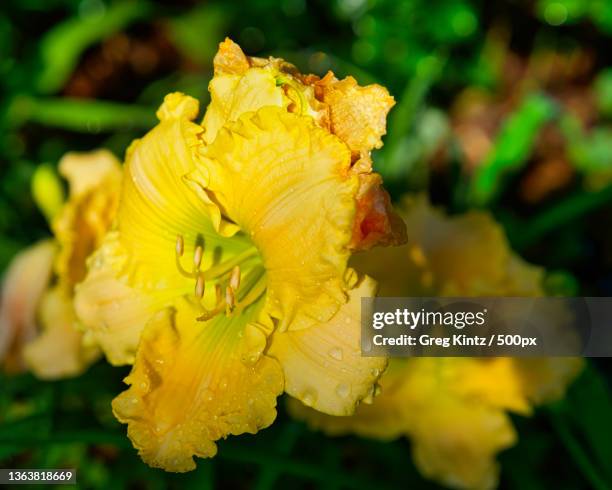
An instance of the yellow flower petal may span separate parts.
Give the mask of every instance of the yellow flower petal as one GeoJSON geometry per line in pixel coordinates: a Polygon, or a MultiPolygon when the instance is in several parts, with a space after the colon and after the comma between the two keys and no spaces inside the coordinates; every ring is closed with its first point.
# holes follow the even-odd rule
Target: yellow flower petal
{"type": "Polygon", "coordinates": [[[332,132],[345,142],[356,155],[367,153],[373,149],[383,147],[381,138],[386,132],[386,116],[395,103],[393,98],[384,87],[375,84],[364,87],[359,86],[354,78],[350,76],[339,81],[330,73],[316,84],[322,89],[322,99],[324,103],[329,105],[332,132]]]}
{"type": "Polygon", "coordinates": [[[223,42],[220,43],[218,51],[213,60],[214,72],[215,75],[230,74],[243,75],[250,67],[250,63],[247,57],[239,46],[227,37],[223,42]]]}
{"type": "MultiPolygon", "coordinates": [[[[225,251],[242,251],[250,245],[247,241],[236,237],[230,240],[221,237],[213,227],[206,205],[185,183],[183,176],[195,168],[202,130],[200,126],[189,121],[197,115],[197,100],[180,94],[169,94],[159,110],[160,123],[140,140],[133,143],[127,153],[122,203],[117,217],[120,242],[127,256],[125,271],[131,285],[151,290],[164,289],[174,289],[179,293],[193,290],[194,281],[181,275],[175,264],[177,236],[182,236],[185,246],[184,255],[192,258],[197,244],[201,241],[205,244],[205,262],[212,263],[215,246],[222,246],[225,251]]],[[[222,233],[230,236],[238,230],[228,223],[222,233]]]]}
{"type": "Polygon", "coordinates": [[[516,437],[509,419],[501,409],[480,403],[478,399],[456,394],[454,387],[461,382],[461,372],[458,368],[464,359],[419,358],[415,359],[391,359],[388,370],[381,379],[381,392],[371,405],[358,405],[355,415],[348,417],[330,417],[294,403],[290,405],[290,411],[296,417],[307,420],[312,427],[319,428],[332,435],[339,435],[354,432],[361,435],[386,440],[405,435],[412,439],[415,462],[424,475],[450,486],[460,488],[493,488],[497,482],[498,468],[494,458],[497,452],[514,444],[516,437]]]}
{"type": "Polygon", "coordinates": [[[458,378],[462,381],[453,389],[459,394],[479,401],[490,406],[509,410],[526,415],[531,414],[532,410],[531,403],[524,390],[523,381],[518,368],[522,360],[507,358],[491,358],[479,359],[465,358],[455,364],[460,372],[458,378]]]}
{"type": "Polygon", "coordinates": [[[65,199],[63,185],[54,168],[48,164],[44,164],[37,167],[31,179],[31,191],[32,197],[38,208],[46,218],[50,224],[63,207],[65,199]]]}
{"type": "MultiPolygon", "coordinates": [[[[406,435],[412,440],[415,462],[423,474],[444,484],[460,488],[490,488],[496,486],[498,470],[494,455],[516,440],[506,410],[529,415],[534,405],[561,397],[567,385],[580,369],[581,361],[574,359],[523,359],[419,358],[405,360],[393,359],[380,381],[381,392],[372,405],[359,405],[353,417],[329,417],[294,402],[289,406],[292,414],[331,434],[355,433],[371,437],[386,439],[406,435]]],[[[422,199],[405,200],[402,214],[407,226],[408,243],[404,246],[370,251],[356,256],[352,264],[378,278],[382,295],[392,296],[485,295],[541,295],[542,269],[526,264],[512,252],[501,229],[488,214],[480,212],[449,218],[422,199]]]]}
{"type": "Polygon", "coordinates": [[[313,408],[332,415],[350,415],[361,400],[373,394],[374,385],[386,366],[386,358],[362,357],[360,348],[361,328],[360,324],[361,298],[375,295],[376,283],[366,276],[357,287],[350,291],[349,301],[328,322],[306,329],[273,334],[268,355],[278,360],[282,366],[285,374],[285,391],[313,408]]]}
{"type": "Polygon", "coordinates": [[[532,404],[543,404],[558,400],[563,397],[568,386],[577,376],[584,367],[584,360],[580,358],[530,358],[528,359],[513,359],[520,377],[525,395],[532,404]]]}
{"type": "Polygon", "coordinates": [[[256,363],[246,363],[241,360],[242,345],[246,325],[257,318],[261,305],[254,304],[248,311],[231,317],[219,316],[206,323],[196,322],[194,313],[188,305],[183,305],[176,310],[164,310],[151,320],[143,333],[134,368],[125,381],[132,386],[113,401],[113,409],[117,418],[128,425],[128,434],[144,461],[149,465],[183,473],[196,467],[192,456],[211,457],[217,452],[214,441],[231,434],[253,433],[271,424],[276,415],[276,397],[282,392],[283,382],[281,369],[276,361],[264,355],[256,363]]]}
{"type": "Polygon", "coordinates": [[[237,121],[244,113],[253,112],[265,106],[283,107],[289,112],[311,116],[319,126],[329,130],[329,108],[316,98],[314,86],[305,82],[304,78],[294,66],[281,59],[271,57],[264,59],[245,56],[240,47],[230,39],[226,39],[220,46],[214,61],[214,76],[209,85],[211,100],[203,121],[205,143],[212,143],[221,127],[227,123],[237,121]]]}
{"type": "Polygon", "coordinates": [[[414,462],[424,475],[445,485],[456,488],[483,489],[495,488],[498,482],[499,466],[494,457],[498,452],[511,446],[516,442],[516,435],[509,418],[503,411],[465,400],[447,399],[440,397],[420,412],[415,421],[412,433],[414,462]]]}
{"type": "Polygon", "coordinates": [[[86,258],[101,242],[104,235],[109,228],[115,216],[119,198],[121,181],[121,168],[119,163],[111,153],[105,150],[99,150],[94,152],[82,153],[68,153],[61,160],[59,166],[60,174],[68,180],[69,186],[68,200],[51,225],[60,247],[56,262],[56,270],[61,284],[69,294],[75,284],[84,278],[86,271],[86,258]]]}
{"type": "Polygon", "coordinates": [[[130,287],[124,279],[119,278],[126,262],[126,255],[118,241],[116,232],[111,232],[106,236],[103,245],[90,257],[88,279],[77,286],[75,291],[74,308],[79,319],[87,328],[86,334],[88,339],[102,349],[111,364],[118,365],[133,363],[141,332],[149,318],[158,310],[163,297],[162,295],[147,294],[130,287]]]}
{"type": "MultiPolygon", "coordinates": [[[[186,183],[183,176],[195,167],[202,128],[189,121],[197,116],[198,105],[195,99],[176,93],[167,96],[158,112],[160,124],[130,147],[127,157],[121,203],[117,218],[117,228],[105,238],[104,243],[89,261],[88,275],[76,292],[75,302],[78,315],[87,330],[87,337],[100,345],[111,363],[122,364],[133,362],[140,333],[153,313],[171,305],[184,294],[193,295],[196,278],[184,276],[177,266],[177,236],[184,245],[182,267],[191,273],[193,265],[189,263],[198,245],[203,247],[201,266],[203,271],[222,257],[235,256],[252,248],[251,242],[242,234],[236,234],[237,228],[234,224],[217,222],[218,233],[208,211],[209,204],[202,200],[186,183]]],[[[214,289],[209,288],[207,295],[214,294],[214,289]]]]}
{"type": "Polygon", "coordinates": [[[42,379],[57,379],[81,374],[98,356],[98,350],[94,347],[87,347],[83,345],[83,335],[76,327],[76,319],[71,299],[60,287],[56,286],[45,294],[39,308],[40,323],[42,328],[42,333],[24,347],[24,357],[29,367],[36,376],[42,379]]]}
{"type": "Polygon", "coordinates": [[[46,240],[29,247],[15,256],[6,271],[3,279],[0,302],[0,361],[5,369],[12,372],[22,370],[24,366],[22,356],[22,346],[28,341],[35,337],[37,331],[36,316],[39,304],[51,277],[53,260],[57,249],[55,244],[50,240],[46,240]]]}
{"type": "Polygon", "coordinates": [[[346,300],[343,276],[349,254],[348,250],[355,210],[355,196],[358,184],[357,177],[349,173],[350,157],[348,149],[335,137],[315,126],[311,118],[287,113],[278,108],[266,107],[253,114],[245,115],[236,124],[230,124],[220,132],[214,142],[203,150],[202,169],[189,177],[210,200],[218,204],[219,210],[249,235],[261,254],[267,275],[269,311],[280,320],[280,330],[305,328],[317,322],[327,321],[346,300]]]}
{"type": "Polygon", "coordinates": [[[410,388],[404,381],[405,373],[403,369],[397,369],[398,364],[391,360],[381,380],[385,388],[375,385],[372,399],[359,405],[354,416],[329,416],[306,405],[301,401],[295,398],[288,398],[287,405],[290,414],[297,419],[306,421],[311,428],[321,430],[329,435],[336,436],[354,433],[366,437],[384,440],[392,440],[407,433],[407,429],[402,422],[405,418],[404,411],[412,409],[404,403],[405,389],[410,388]],[[380,396],[383,388],[385,396],[380,396]]]}
{"type": "Polygon", "coordinates": [[[379,174],[365,173],[359,175],[359,190],[356,198],[357,204],[357,209],[353,227],[353,234],[350,246],[351,250],[364,250],[369,249],[376,245],[399,245],[407,242],[406,229],[403,220],[394,212],[389,196],[382,186],[382,178],[379,174]]]}
{"type": "Polygon", "coordinates": [[[219,50],[214,59],[214,76],[209,85],[211,101],[208,107],[202,124],[204,128],[204,141],[208,144],[213,142],[221,128],[228,122],[236,122],[244,113],[253,112],[266,106],[286,107],[289,103],[289,99],[285,97],[283,88],[277,81],[281,74],[279,63],[275,63],[275,59],[265,60],[257,60],[246,56],[237,44],[227,38],[219,46],[219,50]]]}
{"type": "Polygon", "coordinates": [[[433,208],[425,198],[421,196],[416,198],[405,198],[399,211],[407,227],[408,244],[399,247],[379,248],[354,257],[353,266],[379,281],[381,296],[533,296],[542,294],[541,283],[543,276],[543,269],[526,263],[512,252],[502,229],[488,213],[476,211],[453,217],[445,216],[440,210],[433,208]]]}

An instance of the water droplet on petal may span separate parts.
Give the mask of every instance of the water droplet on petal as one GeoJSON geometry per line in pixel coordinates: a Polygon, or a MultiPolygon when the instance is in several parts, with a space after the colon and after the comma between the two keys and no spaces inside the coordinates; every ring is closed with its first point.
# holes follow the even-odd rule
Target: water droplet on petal
{"type": "Polygon", "coordinates": [[[329,356],[339,361],[341,361],[343,358],[343,354],[342,350],[338,347],[333,347],[329,352],[329,356]]]}
{"type": "Polygon", "coordinates": [[[350,392],[350,388],[347,384],[341,383],[343,384],[339,384],[336,388],[336,394],[342,398],[346,398],[349,396],[350,392]]]}
{"type": "Polygon", "coordinates": [[[303,395],[301,399],[301,400],[304,404],[305,405],[310,407],[313,406],[316,400],[315,394],[309,391],[306,391],[303,395]]]}

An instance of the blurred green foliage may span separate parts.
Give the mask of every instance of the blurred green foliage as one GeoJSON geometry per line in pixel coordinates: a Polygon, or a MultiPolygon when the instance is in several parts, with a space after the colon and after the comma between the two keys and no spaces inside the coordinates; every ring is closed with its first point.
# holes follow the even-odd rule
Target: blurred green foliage
{"type": "MultiPolygon", "coordinates": [[[[549,268],[546,286],[550,294],[609,295],[612,290],[612,170],[612,78],[610,40],[612,33],[612,2],[605,0],[555,0],[487,2],[483,0],[267,0],[236,2],[206,1],[5,0],[0,7],[0,271],[19,249],[50,233],[31,193],[32,177],[53,169],[64,152],[105,146],[121,156],[130,142],[154,124],[156,108],[165,94],[179,89],[206,102],[212,59],[219,41],[228,34],[253,56],[284,56],[305,71],[323,74],[330,68],[340,76],[351,74],[362,84],[376,82],[387,86],[398,102],[390,117],[385,147],[375,155],[375,163],[395,198],[406,192],[428,190],[435,201],[458,213],[472,207],[487,207],[505,226],[511,242],[526,258],[549,268]]],[[[109,400],[122,389],[123,370],[99,364],[79,379],[44,384],[27,375],[0,378],[0,466],[42,467],[75,466],[84,488],[285,488],[431,488],[412,467],[408,442],[379,443],[351,437],[330,440],[288,419],[281,407],[278,424],[256,436],[222,441],[217,459],[199,462],[197,472],[175,476],[144,466],[109,411],[109,400]]],[[[529,419],[518,419],[520,444],[501,455],[503,488],[612,488],[611,364],[601,360],[591,365],[571,390],[567,399],[529,419]]]]}

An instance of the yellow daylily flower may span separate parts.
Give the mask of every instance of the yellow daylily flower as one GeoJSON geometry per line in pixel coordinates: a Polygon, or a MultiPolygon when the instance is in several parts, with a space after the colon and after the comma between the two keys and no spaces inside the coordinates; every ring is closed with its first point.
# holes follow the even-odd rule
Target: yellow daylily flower
{"type": "MultiPolygon", "coordinates": [[[[403,436],[411,439],[415,464],[425,476],[454,488],[486,489],[496,487],[499,470],[495,455],[516,442],[516,435],[507,411],[529,416],[534,406],[562,397],[565,388],[580,370],[581,360],[565,358],[537,359],[502,358],[411,358],[390,360],[388,369],[380,380],[381,392],[372,405],[360,405],[352,417],[331,417],[311,410],[293,399],[289,406],[293,415],[330,434],[356,433],[364,436],[388,440],[403,436]]],[[[381,296],[542,296],[543,270],[525,262],[513,253],[501,228],[487,212],[471,212],[451,218],[432,207],[424,197],[404,198],[401,208],[409,239],[405,245],[386,249],[377,249],[354,257],[353,265],[366,272],[379,281],[381,296]]]]}
{"type": "MultiPolygon", "coordinates": [[[[29,368],[39,378],[52,379],[78,375],[98,357],[98,349],[84,341],[83,335],[78,329],[73,304],[74,285],[85,277],[85,259],[99,244],[114,217],[118,201],[121,173],[119,162],[106,150],[87,153],[69,153],[60,160],[59,172],[68,181],[69,193],[67,201],[60,206],[55,206],[56,212],[48,213],[55,239],[42,241],[16,256],[8,270],[3,283],[2,306],[0,317],[0,359],[5,357],[5,364],[9,364],[7,350],[10,342],[11,347],[10,364],[29,368]]],[[[36,185],[38,197],[45,194],[43,184],[39,178],[36,185]]],[[[46,205],[47,212],[53,208],[46,205]]]]}
{"type": "MultiPolygon", "coordinates": [[[[124,186],[116,225],[90,260],[87,278],[77,289],[76,308],[81,321],[112,364],[135,364],[125,381],[130,387],[113,401],[115,417],[128,425],[128,435],[146,463],[174,472],[195,469],[194,457],[212,457],[216,452],[215,441],[231,434],[252,433],[273,423],[277,396],[284,391],[316,409],[339,415],[351,414],[359,401],[372,399],[375,384],[386,364],[386,359],[361,357],[359,347],[359,298],[375,294],[375,282],[346,266],[352,251],[379,243],[395,243],[403,240],[403,224],[395,219],[380,180],[366,165],[356,165],[380,144],[385,117],[394,101],[382,87],[366,89],[370,102],[379,96],[377,106],[353,121],[371,127],[357,154],[329,123],[332,108],[315,88],[317,77],[305,77],[283,60],[249,58],[231,40],[225,40],[214,60],[215,75],[210,84],[211,100],[201,125],[196,123],[198,101],[179,93],[167,95],[158,112],[159,124],[129,148],[124,169],[124,186]]],[[[365,103],[350,93],[357,105],[365,103]]]]}

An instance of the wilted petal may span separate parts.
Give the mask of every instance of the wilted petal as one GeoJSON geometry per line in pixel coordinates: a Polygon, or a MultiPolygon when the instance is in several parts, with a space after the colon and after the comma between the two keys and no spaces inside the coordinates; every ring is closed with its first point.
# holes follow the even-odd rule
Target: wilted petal
{"type": "Polygon", "coordinates": [[[316,84],[322,89],[322,101],[330,107],[331,131],[346,143],[355,155],[382,147],[381,137],[386,133],[386,116],[395,103],[393,98],[384,87],[374,84],[363,87],[359,86],[354,78],[350,76],[339,81],[330,73],[316,84]]]}

